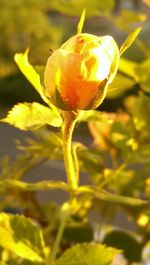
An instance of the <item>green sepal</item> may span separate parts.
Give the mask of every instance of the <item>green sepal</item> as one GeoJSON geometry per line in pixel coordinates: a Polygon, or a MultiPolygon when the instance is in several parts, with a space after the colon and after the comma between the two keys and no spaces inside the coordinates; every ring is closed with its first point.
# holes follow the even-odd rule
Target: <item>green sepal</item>
{"type": "Polygon", "coordinates": [[[107,81],[109,80],[105,79],[100,83],[100,84],[96,92],[94,97],[91,101],[89,105],[87,106],[86,110],[95,109],[99,106],[100,106],[104,99],[105,99],[108,87],[107,81]]]}

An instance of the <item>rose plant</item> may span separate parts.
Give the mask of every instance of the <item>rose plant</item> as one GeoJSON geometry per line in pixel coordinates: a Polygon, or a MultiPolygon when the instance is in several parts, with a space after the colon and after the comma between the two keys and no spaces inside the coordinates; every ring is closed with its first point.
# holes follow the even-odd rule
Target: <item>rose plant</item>
{"type": "MultiPolygon", "coordinates": [[[[132,263],[140,260],[143,243],[147,242],[144,236],[142,244],[129,233],[117,231],[103,233],[104,226],[114,213],[114,205],[119,204],[125,210],[138,217],[139,226],[147,227],[149,220],[143,218],[149,215],[142,210],[147,208],[146,200],[139,198],[134,198],[133,190],[128,187],[134,179],[133,173],[127,166],[127,161],[138,161],[135,151],[139,148],[136,140],[137,134],[141,142],[146,141],[147,133],[141,136],[138,132],[147,126],[147,120],[142,124],[138,122],[141,112],[135,117],[130,107],[129,100],[126,106],[129,113],[118,113],[110,115],[95,110],[103,101],[111,89],[111,84],[116,76],[119,65],[120,56],[132,43],[140,32],[140,28],[133,31],[119,49],[113,37],[109,36],[98,37],[94,35],[81,32],[85,15],[83,11],[78,27],[77,33],[52,53],[47,62],[44,72],[44,80],[42,85],[42,78],[31,65],[28,60],[28,50],[23,54],[15,54],[15,61],[22,72],[40,95],[45,104],[35,103],[21,103],[16,105],[2,121],[23,130],[36,131],[37,140],[28,140],[26,145],[18,144],[18,148],[26,154],[18,158],[17,162],[12,164],[5,160],[7,167],[3,170],[0,182],[2,195],[7,203],[2,204],[2,210],[10,203],[11,206],[15,202],[17,206],[22,208],[24,214],[15,215],[4,212],[0,214],[0,264],[17,264],[28,265],[32,264],[53,265],[79,264],[108,265],[113,263],[120,256],[132,263]],[[47,180],[31,183],[22,180],[24,174],[37,165],[48,159],[55,160],[65,160],[66,181],[47,180]],[[60,206],[51,202],[46,206],[42,206],[36,199],[35,192],[42,190],[51,190],[59,189],[69,193],[69,198],[60,206]],[[72,136],[76,123],[89,122],[89,128],[95,144],[95,148],[87,147],[81,143],[72,141],[72,136]],[[88,213],[96,210],[101,212],[103,220],[100,228],[92,227],[88,213]],[[80,171],[88,174],[92,184],[86,185],[80,185],[80,171]],[[114,167],[114,171],[109,168],[106,161],[107,151],[111,157],[114,167]],[[60,128],[59,133],[47,130],[48,126],[60,128]],[[131,253],[127,244],[123,244],[128,241],[135,249],[135,253],[131,253]],[[118,236],[120,245],[111,241],[118,236]],[[127,195],[123,188],[127,187],[127,195]],[[119,178],[122,173],[123,179],[119,178]],[[148,220],[145,224],[143,220],[148,220]]],[[[142,95],[142,99],[133,98],[135,111],[137,105],[147,104],[147,99],[142,95]]]]}

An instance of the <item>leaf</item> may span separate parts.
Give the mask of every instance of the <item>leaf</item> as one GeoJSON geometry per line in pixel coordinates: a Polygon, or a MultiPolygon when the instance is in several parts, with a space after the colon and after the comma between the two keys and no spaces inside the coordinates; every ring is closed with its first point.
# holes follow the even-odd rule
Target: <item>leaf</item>
{"type": "Polygon", "coordinates": [[[88,264],[97,265],[110,265],[114,258],[120,251],[116,249],[107,247],[105,245],[92,243],[90,244],[78,244],[64,252],[64,254],[58,259],[54,262],[54,265],[90,265],[88,264]]]}
{"type": "MultiPolygon", "coordinates": [[[[12,257],[8,264],[9,265],[32,265],[35,264],[31,261],[27,260],[20,260],[20,258],[16,260],[16,259],[15,257],[12,261],[12,257]]],[[[41,265],[45,265],[45,263],[40,263],[41,265]]]]}
{"type": "Polygon", "coordinates": [[[103,242],[109,246],[123,250],[123,253],[127,259],[128,260],[131,262],[139,262],[141,261],[142,245],[137,240],[134,235],[128,232],[119,230],[115,230],[106,234],[105,238],[103,242]]]}
{"type": "Polygon", "coordinates": [[[40,76],[35,70],[31,64],[29,63],[28,59],[28,55],[29,49],[28,49],[24,52],[26,53],[19,53],[15,54],[14,59],[16,63],[21,71],[25,76],[28,80],[33,86],[39,94],[45,103],[49,105],[56,113],[59,113],[58,109],[51,103],[50,99],[49,99],[44,95],[43,90],[44,92],[44,87],[42,85],[40,80],[40,76]]]}
{"type": "Polygon", "coordinates": [[[146,167],[146,163],[148,165],[150,165],[150,144],[149,143],[141,145],[137,152],[136,153],[133,158],[133,162],[134,161],[137,163],[144,164],[146,167]]]}
{"type": "Polygon", "coordinates": [[[139,80],[138,76],[136,72],[137,67],[139,66],[138,63],[134,62],[130,60],[128,60],[124,58],[120,58],[119,63],[119,71],[128,76],[132,78],[136,81],[138,82],[139,80]]]}
{"type": "Polygon", "coordinates": [[[6,190],[10,189],[18,191],[35,191],[44,190],[61,189],[67,191],[68,191],[68,187],[66,183],[65,182],[57,181],[42,181],[34,183],[29,183],[17,180],[12,180],[8,179],[10,180],[4,180],[0,181],[0,187],[6,189],[6,190]]]}
{"type": "Polygon", "coordinates": [[[142,28],[140,27],[134,30],[134,31],[130,33],[125,41],[122,45],[120,49],[120,57],[122,55],[125,50],[129,48],[137,37],[140,32],[142,28]]]}
{"type": "Polygon", "coordinates": [[[80,111],[79,118],[79,122],[95,121],[100,121],[106,123],[110,123],[113,121],[107,118],[109,117],[106,118],[106,116],[104,112],[100,112],[99,110],[87,110],[85,111],[80,111]]]}
{"type": "Polygon", "coordinates": [[[90,148],[79,148],[78,151],[78,156],[80,164],[81,171],[86,172],[91,178],[93,183],[94,181],[95,183],[95,177],[97,180],[97,176],[99,176],[99,171],[104,169],[104,158],[100,151],[90,148]]]}
{"type": "Polygon", "coordinates": [[[85,16],[86,12],[85,8],[84,8],[81,15],[80,20],[77,27],[77,34],[80,34],[82,31],[85,19],[85,16]]]}
{"type": "Polygon", "coordinates": [[[105,201],[118,203],[127,205],[136,206],[140,206],[148,204],[148,202],[141,199],[129,197],[124,196],[110,193],[104,190],[97,187],[85,186],[80,186],[78,190],[78,193],[88,193],[97,198],[98,199],[105,201]]]}
{"type": "Polygon", "coordinates": [[[40,77],[30,63],[29,64],[28,57],[29,49],[27,49],[23,55],[23,53],[19,53],[15,54],[14,59],[16,63],[21,71],[26,77],[36,90],[41,96],[42,90],[42,86],[40,81],[40,77]]]}
{"type": "Polygon", "coordinates": [[[118,73],[117,75],[111,84],[109,85],[106,97],[109,98],[113,98],[118,97],[122,95],[124,93],[129,89],[133,87],[136,83],[134,80],[128,77],[118,73]]]}
{"type": "Polygon", "coordinates": [[[150,93],[150,58],[147,58],[147,59],[143,61],[143,62],[138,65],[135,70],[139,80],[140,86],[146,93],[150,93]]]}
{"type": "Polygon", "coordinates": [[[1,166],[0,169],[0,173],[1,171],[0,178],[1,180],[12,179],[21,179],[25,173],[29,171],[32,168],[39,164],[39,160],[40,162],[43,158],[41,153],[40,152],[41,156],[40,157],[32,154],[31,153],[30,151],[24,149],[24,154],[21,154],[17,156],[16,160],[12,159],[11,160],[9,156],[4,162],[1,158],[0,163],[4,170],[1,170],[1,166]]]}
{"type": "MultiPolygon", "coordinates": [[[[22,145],[18,140],[17,143],[17,148],[22,151],[29,154],[29,157],[31,156],[33,157],[33,161],[32,165],[29,158],[28,160],[28,162],[27,163],[31,165],[31,167],[36,164],[40,162],[38,161],[43,161],[43,159],[58,160],[63,160],[62,140],[61,137],[60,132],[57,133],[55,132],[50,131],[49,128],[43,127],[38,130],[33,131],[34,134],[36,138],[34,140],[30,138],[27,139],[26,145],[22,145]]],[[[28,166],[24,163],[23,167],[25,167],[28,171],[29,166],[28,166]]],[[[7,171],[7,175],[9,175],[8,173],[7,171]]]]}
{"type": "Polygon", "coordinates": [[[44,260],[44,243],[42,234],[39,228],[29,219],[22,216],[9,214],[1,213],[0,216],[0,246],[12,252],[22,258],[35,262],[43,262],[44,260]]]}
{"type": "Polygon", "coordinates": [[[49,108],[45,106],[35,102],[33,103],[20,103],[14,106],[9,112],[6,118],[5,118],[0,121],[8,123],[22,130],[34,130],[46,124],[56,127],[60,127],[62,123],[62,120],[60,115],[59,115],[49,108]]]}
{"type": "MultiPolygon", "coordinates": [[[[20,260],[19,258],[16,262],[16,259],[11,260],[13,259],[11,259],[8,264],[9,265],[34,265],[36,264],[31,261],[25,260],[20,260]]],[[[40,263],[41,265],[45,265],[45,261],[44,263],[40,263]]]]}
{"type": "Polygon", "coordinates": [[[150,124],[150,120],[149,116],[150,110],[150,100],[149,96],[146,95],[141,93],[140,95],[132,105],[132,110],[131,110],[133,117],[134,123],[137,130],[141,130],[142,131],[146,129],[149,133],[150,124]]]}

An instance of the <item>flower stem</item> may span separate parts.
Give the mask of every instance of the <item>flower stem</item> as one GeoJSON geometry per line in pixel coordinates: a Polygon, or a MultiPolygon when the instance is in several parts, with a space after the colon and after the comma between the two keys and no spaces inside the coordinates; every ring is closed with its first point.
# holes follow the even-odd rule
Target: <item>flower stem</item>
{"type": "MultiPolygon", "coordinates": [[[[58,251],[61,240],[66,223],[70,213],[70,206],[71,204],[78,186],[78,170],[76,165],[74,164],[78,161],[74,161],[72,151],[72,135],[78,116],[77,118],[77,113],[68,111],[63,111],[62,114],[64,120],[64,124],[62,129],[63,137],[63,146],[64,160],[68,185],[69,185],[71,195],[71,199],[69,203],[65,203],[62,207],[62,213],[60,225],[58,229],[58,233],[57,233],[53,248],[47,263],[49,265],[53,265],[58,251]]],[[[75,154],[75,159],[77,159],[76,155],[75,154]]]]}
{"type": "Polygon", "coordinates": [[[75,165],[73,160],[72,149],[72,135],[77,119],[77,114],[73,112],[66,111],[62,113],[64,119],[63,134],[63,143],[64,161],[66,170],[66,174],[67,180],[70,190],[72,194],[72,196],[77,189],[78,185],[78,179],[77,172],[75,169],[75,165]]]}
{"type": "Polygon", "coordinates": [[[53,265],[54,262],[58,251],[59,247],[63,234],[65,226],[69,216],[69,212],[68,203],[66,203],[62,206],[61,213],[61,220],[56,237],[53,248],[49,258],[48,259],[47,265],[53,265]]]}

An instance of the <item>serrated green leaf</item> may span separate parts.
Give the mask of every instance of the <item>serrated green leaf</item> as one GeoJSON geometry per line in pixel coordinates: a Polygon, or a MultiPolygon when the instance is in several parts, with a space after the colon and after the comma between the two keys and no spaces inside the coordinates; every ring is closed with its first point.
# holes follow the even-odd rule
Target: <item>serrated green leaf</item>
{"type": "Polygon", "coordinates": [[[78,193],[88,193],[97,198],[98,199],[105,201],[118,203],[128,205],[135,206],[139,206],[146,205],[148,202],[141,199],[130,197],[123,196],[115,194],[110,193],[104,190],[97,187],[84,186],[80,186],[78,190],[78,193]]]}
{"type": "Polygon", "coordinates": [[[0,121],[8,123],[22,130],[32,130],[37,129],[42,126],[46,124],[56,127],[60,127],[62,123],[62,119],[60,115],[59,115],[49,108],[45,106],[35,102],[33,103],[20,103],[14,106],[9,112],[6,118],[5,118],[0,121]]]}
{"type": "Polygon", "coordinates": [[[120,251],[116,249],[107,247],[105,245],[92,243],[90,244],[79,244],[69,249],[58,259],[54,262],[54,265],[90,265],[88,264],[97,265],[110,265],[114,258],[120,251]]]}
{"type": "Polygon", "coordinates": [[[77,34],[80,34],[82,31],[85,19],[85,16],[86,12],[85,8],[84,8],[81,15],[80,20],[77,27],[77,34]]]}
{"type": "Polygon", "coordinates": [[[44,243],[42,234],[40,230],[30,219],[23,216],[9,214],[1,213],[0,216],[0,246],[12,252],[18,256],[25,259],[35,262],[43,262],[45,258],[44,257],[44,243]]]}
{"type": "Polygon", "coordinates": [[[123,250],[123,253],[127,259],[128,260],[131,262],[140,262],[141,260],[141,255],[143,246],[142,245],[136,238],[135,235],[132,234],[128,232],[121,230],[115,230],[113,231],[109,231],[111,232],[107,233],[103,242],[103,243],[108,245],[109,246],[123,250]]]}
{"type": "Polygon", "coordinates": [[[130,33],[125,41],[122,45],[120,49],[120,57],[122,55],[125,50],[129,48],[137,37],[140,32],[142,28],[140,27],[134,30],[134,31],[130,33]]]}

